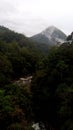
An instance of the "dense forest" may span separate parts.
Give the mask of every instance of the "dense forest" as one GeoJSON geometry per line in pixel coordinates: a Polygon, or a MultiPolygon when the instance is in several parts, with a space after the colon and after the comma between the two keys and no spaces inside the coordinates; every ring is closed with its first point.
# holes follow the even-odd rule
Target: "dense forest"
{"type": "MultiPolygon", "coordinates": [[[[47,45],[43,45],[37,44],[25,36],[21,34],[16,33],[4,27],[0,26],[0,130],[35,130],[32,128],[32,124],[38,122],[42,122],[44,125],[44,130],[73,130],[73,42],[68,40],[71,40],[72,36],[71,35],[67,37],[68,41],[59,46],[55,46],[51,48],[47,45]],[[23,85],[23,84],[14,83],[20,79],[20,78],[24,77],[28,77],[32,75],[32,79],[31,83],[23,85]]],[[[40,130],[43,130],[43,128],[40,128],[40,130]]]]}

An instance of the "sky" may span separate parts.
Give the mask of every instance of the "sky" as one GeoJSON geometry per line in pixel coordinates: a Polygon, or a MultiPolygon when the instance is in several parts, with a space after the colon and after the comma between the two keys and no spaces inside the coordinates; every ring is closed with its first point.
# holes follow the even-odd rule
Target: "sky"
{"type": "Polygon", "coordinates": [[[17,32],[22,33],[27,36],[29,37],[33,35],[37,34],[44,30],[50,26],[55,26],[61,30],[66,34],[69,35],[73,30],[73,0],[0,0],[0,25],[2,25],[17,32]]]}

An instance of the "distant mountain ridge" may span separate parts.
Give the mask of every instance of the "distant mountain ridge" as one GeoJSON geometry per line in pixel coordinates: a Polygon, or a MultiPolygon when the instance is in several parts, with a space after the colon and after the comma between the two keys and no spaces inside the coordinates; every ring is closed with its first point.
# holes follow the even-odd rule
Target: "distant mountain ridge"
{"type": "Polygon", "coordinates": [[[0,41],[2,41],[6,42],[7,45],[9,43],[10,44],[14,42],[16,42],[20,47],[24,47],[28,50],[29,49],[34,52],[36,52],[39,53],[37,52],[42,53],[48,53],[49,49],[49,45],[47,44],[42,44],[44,43],[36,44],[38,43],[32,40],[32,39],[27,37],[24,35],[11,30],[6,27],[2,26],[0,26],[0,41]]]}
{"type": "Polygon", "coordinates": [[[29,38],[24,35],[11,30],[3,26],[0,26],[0,41],[5,41],[3,42],[9,43],[16,42],[20,47],[24,47],[28,49],[29,47],[29,49],[35,51],[33,52],[37,51],[38,53],[38,51],[44,53],[48,53],[51,46],[56,45],[56,43],[60,42],[64,42],[66,38],[66,36],[63,32],[56,28],[57,27],[52,26],[48,28],[42,32],[34,36],[29,38]]]}
{"type": "Polygon", "coordinates": [[[64,33],[59,29],[54,26],[51,26],[49,27],[40,33],[31,37],[32,40],[37,42],[40,43],[46,43],[50,45],[56,45],[58,43],[62,43],[66,40],[66,36],[67,37],[65,33],[64,33]]]}

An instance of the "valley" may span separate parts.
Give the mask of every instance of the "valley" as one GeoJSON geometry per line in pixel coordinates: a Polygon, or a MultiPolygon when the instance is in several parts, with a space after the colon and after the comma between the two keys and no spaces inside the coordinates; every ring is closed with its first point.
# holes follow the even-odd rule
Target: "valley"
{"type": "Polygon", "coordinates": [[[29,38],[25,36],[22,34],[17,33],[5,27],[1,26],[0,27],[0,130],[73,130],[73,44],[72,37],[73,33],[72,33],[68,36],[67,36],[61,31],[55,27],[53,26],[49,27],[41,33],[29,38]]]}

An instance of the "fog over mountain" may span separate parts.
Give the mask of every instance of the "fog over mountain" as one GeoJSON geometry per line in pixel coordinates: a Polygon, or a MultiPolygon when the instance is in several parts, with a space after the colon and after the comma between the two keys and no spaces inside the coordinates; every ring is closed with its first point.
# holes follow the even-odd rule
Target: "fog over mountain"
{"type": "Polygon", "coordinates": [[[66,39],[66,34],[64,33],[60,30],[54,26],[51,26],[49,27],[40,33],[31,37],[31,39],[39,43],[47,43],[51,45],[54,45],[58,43],[63,43],[66,39]]]}

